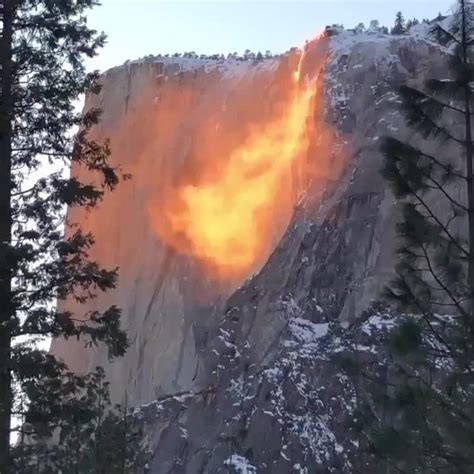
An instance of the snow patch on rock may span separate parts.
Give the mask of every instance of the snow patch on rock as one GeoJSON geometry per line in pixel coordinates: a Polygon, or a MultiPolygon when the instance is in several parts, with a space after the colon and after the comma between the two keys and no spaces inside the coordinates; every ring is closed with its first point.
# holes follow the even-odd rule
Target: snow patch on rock
{"type": "Polygon", "coordinates": [[[224,465],[228,467],[233,468],[235,473],[242,474],[257,474],[257,468],[251,464],[248,459],[240,455],[234,454],[224,461],[224,465]]]}

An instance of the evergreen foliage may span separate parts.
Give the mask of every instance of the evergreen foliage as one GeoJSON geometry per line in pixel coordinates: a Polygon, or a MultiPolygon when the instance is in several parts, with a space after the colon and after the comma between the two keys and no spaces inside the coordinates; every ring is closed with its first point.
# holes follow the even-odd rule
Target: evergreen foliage
{"type": "Polygon", "coordinates": [[[44,404],[48,412],[42,413],[28,411],[21,424],[22,442],[13,447],[14,472],[25,474],[59,473],[66,474],[84,474],[97,473],[118,474],[143,472],[149,456],[142,444],[143,433],[140,425],[135,417],[125,408],[111,405],[108,386],[103,369],[97,367],[96,371],[84,377],[79,377],[63,371],[60,378],[54,377],[38,389],[48,398],[55,397],[55,413],[51,413],[51,403],[44,404]]]}
{"type": "Polygon", "coordinates": [[[380,24],[378,20],[374,19],[375,20],[371,20],[369,25],[369,29],[373,31],[379,31],[380,27],[380,24]]]}
{"type": "Polygon", "coordinates": [[[391,31],[392,36],[393,35],[400,35],[406,33],[406,28],[405,21],[403,15],[401,11],[398,11],[396,15],[394,26],[391,31]]]}
{"type": "Polygon", "coordinates": [[[401,219],[397,229],[401,244],[399,249],[395,281],[387,288],[385,301],[391,305],[396,324],[389,345],[384,349],[388,361],[380,365],[378,373],[367,374],[360,365],[360,373],[370,386],[371,396],[357,417],[357,425],[376,460],[381,472],[425,473],[429,472],[474,473],[474,192],[472,126],[473,86],[474,82],[473,47],[474,10],[468,0],[459,0],[459,5],[451,23],[433,24],[433,37],[441,44],[450,48],[448,78],[427,80],[422,91],[404,84],[400,91],[403,111],[408,124],[420,136],[437,143],[437,152],[431,153],[393,137],[384,139],[383,150],[386,158],[383,172],[402,208],[401,219]]]}
{"type": "Polygon", "coordinates": [[[73,103],[85,93],[99,93],[98,73],[86,73],[84,58],[93,57],[106,38],[88,27],[85,14],[99,2],[94,0],[5,0],[0,4],[2,27],[0,42],[1,89],[0,108],[0,473],[5,474],[13,473],[10,440],[12,415],[22,416],[27,409],[29,416],[42,418],[43,423],[32,423],[31,427],[48,431],[62,415],[58,402],[64,396],[73,396],[77,383],[64,382],[69,378],[65,367],[30,343],[35,338],[62,337],[80,339],[87,345],[103,343],[108,347],[110,358],[123,355],[127,346],[126,334],[120,329],[120,310],[114,306],[95,311],[85,311],[74,314],[69,310],[66,300],[81,304],[114,287],[117,277],[117,269],[105,269],[90,257],[90,250],[94,243],[94,236],[83,232],[76,222],[65,222],[64,207],[92,209],[127,175],[109,164],[110,148],[108,142],[98,143],[90,138],[89,131],[99,121],[100,111],[93,108],[83,115],[76,113],[73,103]],[[70,138],[73,128],[79,130],[75,138],[70,138]],[[73,171],[70,177],[63,172],[71,167],[73,171]],[[78,177],[88,175],[84,183],[78,177]]]}
{"type": "Polygon", "coordinates": [[[418,19],[414,18],[412,19],[407,21],[406,24],[406,31],[409,32],[412,27],[418,25],[420,23],[418,19]]]}
{"type": "Polygon", "coordinates": [[[365,32],[366,30],[364,23],[361,22],[356,26],[354,30],[355,30],[356,34],[361,34],[365,32]]]}

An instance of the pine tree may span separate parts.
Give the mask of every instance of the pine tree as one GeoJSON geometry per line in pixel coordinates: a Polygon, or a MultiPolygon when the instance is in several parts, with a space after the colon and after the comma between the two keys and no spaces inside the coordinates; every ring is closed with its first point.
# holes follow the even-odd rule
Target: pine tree
{"type": "Polygon", "coordinates": [[[364,23],[360,22],[355,28],[356,35],[357,34],[361,34],[365,32],[365,27],[364,23]]]}
{"type": "Polygon", "coordinates": [[[0,50],[0,306],[0,473],[13,473],[10,442],[12,414],[20,409],[17,394],[27,394],[26,404],[30,413],[49,411],[53,419],[57,407],[54,398],[45,396],[39,389],[45,382],[55,388],[59,383],[66,368],[31,344],[32,338],[59,337],[83,339],[85,344],[106,343],[111,357],[123,355],[127,345],[126,335],[120,330],[119,309],[114,306],[98,311],[73,314],[56,303],[70,299],[83,303],[115,285],[118,271],[105,269],[87,256],[95,238],[81,231],[76,222],[68,222],[64,233],[64,206],[92,208],[126,176],[108,163],[109,143],[97,143],[89,138],[89,129],[98,122],[100,113],[93,108],[82,116],[74,111],[74,103],[84,92],[99,93],[96,73],[86,74],[84,58],[93,57],[104,42],[104,36],[88,28],[84,14],[99,2],[95,0],[4,0],[0,5],[2,26],[0,50]],[[81,182],[78,177],[81,169],[91,174],[87,183],[81,182]],[[69,136],[74,126],[80,129],[73,141],[69,136]],[[74,170],[70,177],[63,171],[70,167],[74,170]],[[26,338],[28,343],[17,344],[26,338]]]}
{"type": "Polygon", "coordinates": [[[392,36],[393,35],[400,35],[405,33],[406,32],[405,21],[403,15],[401,11],[398,11],[396,15],[394,26],[391,31],[392,36]]]}
{"type": "MultiPolygon", "coordinates": [[[[139,419],[127,410],[126,406],[113,406],[110,400],[109,387],[102,369],[97,367],[96,371],[84,377],[63,373],[61,380],[61,388],[53,391],[59,402],[57,415],[53,423],[45,418],[52,413],[29,412],[23,420],[22,429],[25,433],[32,433],[23,442],[16,445],[12,450],[12,456],[15,472],[26,474],[60,473],[65,474],[85,474],[96,473],[123,474],[127,472],[139,473],[148,460],[149,455],[142,443],[143,436],[141,423],[139,419]],[[70,390],[64,387],[73,387],[74,397],[70,397],[70,390]]],[[[49,384],[40,388],[45,397],[51,389],[49,384]]]]}
{"type": "Polygon", "coordinates": [[[364,375],[371,383],[372,399],[360,413],[359,423],[372,451],[380,461],[382,472],[421,472],[474,473],[474,190],[472,126],[473,86],[474,81],[473,46],[474,13],[468,0],[459,0],[459,7],[449,27],[435,23],[432,34],[444,46],[450,46],[448,77],[443,80],[429,79],[421,90],[402,85],[400,94],[407,123],[423,137],[438,142],[437,152],[431,153],[393,137],[384,139],[383,148],[386,158],[383,173],[403,207],[401,221],[397,228],[401,243],[396,270],[396,278],[387,290],[386,299],[396,311],[394,315],[396,325],[386,350],[388,360],[376,376],[373,372],[364,375]]]}
{"type": "Polygon", "coordinates": [[[374,33],[380,32],[380,25],[378,20],[371,20],[369,26],[368,31],[374,33]]]}
{"type": "Polygon", "coordinates": [[[414,18],[407,21],[405,27],[406,32],[409,32],[412,27],[417,25],[419,24],[419,20],[415,18],[414,18]]]}

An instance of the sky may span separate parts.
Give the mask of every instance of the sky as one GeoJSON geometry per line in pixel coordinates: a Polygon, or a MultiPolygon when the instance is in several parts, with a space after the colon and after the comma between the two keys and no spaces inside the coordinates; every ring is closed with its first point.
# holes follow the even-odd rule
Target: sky
{"type": "Polygon", "coordinates": [[[99,56],[89,63],[89,68],[103,70],[148,55],[195,51],[199,54],[208,54],[236,52],[241,53],[247,48],[255,52],[269,50],[273,53],[282,53],[294,46],[303,45],[306,39],[311,39],[327,25],[338,23],[350,28],[363,21],[367,26],[371,19],[378,19],[382,25],[392,26],[396,11],[401,10],[406,18],[434,18],[439,12],[448,13],[454,0],[318,0],[286,1],[264,0],[258,1],[242,0],[238,2],[227,0],[202,1],[126,0],[102,0],[102,5],[94,9],[89,16],[90,25],[108,35],[108,43],[99,56]]]}

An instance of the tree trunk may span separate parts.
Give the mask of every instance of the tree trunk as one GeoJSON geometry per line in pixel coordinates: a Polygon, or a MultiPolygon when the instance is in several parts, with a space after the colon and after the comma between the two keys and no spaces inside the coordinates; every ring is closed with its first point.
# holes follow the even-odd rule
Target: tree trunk
{"type": "MultiPolygon", "coordinates": [[[[473,151],[471,121],[471,109],[470,105],[471,97],[471,92],[469,79],[468,76],[465,80],[464,92],[465,122],[466,154],[467,185],[468,191],[468,223],[469,227],[468,231],[469,249],[468,279],[470,299],[471,330],[474,330],[474,187],[473,164],[473,151]]],[[[466,9],[465,0],[461,0],[462,32],[463,64],[466,72],[469,59],[468,55],[468,44],[469,38],[467,34],[466,9]]]]}
{"type": "Polygon", "coordinates": [[[12,235],[11,196],[12,123],[12,111],[13,107],[12,90],[12,36],[14,9],[15,0],[4,0],[0,6],[3,19],[3,31],[0,40],[1,89],[0,106],[0,382],[0,474],[6,474],[11,472],[10,459],[10,438],[12,403],[12,383],[10,367],[11,353],[11,322],[13,315],[11,276],[11,258],[9,257],[12,235]]]}

